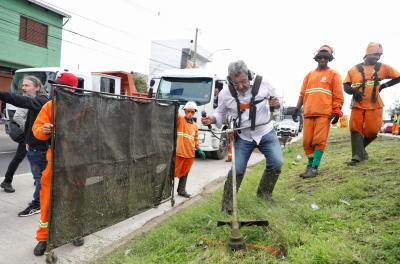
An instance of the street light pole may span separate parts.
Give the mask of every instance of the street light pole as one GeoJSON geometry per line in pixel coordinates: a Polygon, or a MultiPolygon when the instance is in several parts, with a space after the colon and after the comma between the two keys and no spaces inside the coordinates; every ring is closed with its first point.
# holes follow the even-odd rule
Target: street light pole
{"type": "Polygon", "coordinates": [[[197,44],[198,30],[200,29],[196,28],[195,38],[194,49],[193,65],[193,68],[196,68],[196,64],[197,48],[197,44]]]}

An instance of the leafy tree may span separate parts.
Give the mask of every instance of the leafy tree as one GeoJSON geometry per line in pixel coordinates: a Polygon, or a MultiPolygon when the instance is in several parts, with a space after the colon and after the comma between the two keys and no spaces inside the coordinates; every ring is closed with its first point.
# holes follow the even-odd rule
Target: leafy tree
{"type": "Polygon", "coordinates": [[[398,100],[396,100],[392,105],[387,111],[387,113],[391,116],[389,117],[393,117],[395,113],[400,113],[400,101],[398,100]]]}
{"type": "Polygon", "coordinates": [[[147,92],[147,76],[143,74],[136,72],[132,72],[136,89],[139,92],[147,92]]]}

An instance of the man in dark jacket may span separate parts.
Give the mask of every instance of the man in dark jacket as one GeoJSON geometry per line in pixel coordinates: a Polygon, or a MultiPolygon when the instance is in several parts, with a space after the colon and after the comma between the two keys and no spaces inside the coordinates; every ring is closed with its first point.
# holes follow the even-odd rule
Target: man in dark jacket
{"type": "Polygon", "coordinates": [[[29,109],[25,125],[25,139],[27,150],[27,155],[31,168],[35,183],[35,191],[33,195],[33,199],[26,209],[19,213],[18,216],[24,217],[36,214],[40,212],[40,198],[41,178],[42,172],[45,168],[47,163],[46,158],[46,153],[48,146],[48,142],[38,140],[33,136],[32,127],[35,120],[42,107],[48,100],[46,93],[40,80],[34,76],[25,76],[22,83],[22,88],[24,96],[13,94],[6,92],[0,92],[0,99],[4,102],[9,103],[17,107],[29,109]]]}
{"type": "Polygon", "coordinates": [[[18,168],[19,164],[23,161],[26,156],[27,151],[25,141],[25,132],[24,134],[25,125],[28,109],[21,108],[17,108],[14,114],[10,119],[9,128],[9,134],[11,139],[18,143],[17,151],[16,152],[8,167],[6,172],[4,181],[0,185],[0,187],[3,188],[6,193],[11,193],[16,192],[12,185],[13,176],[18,168]]]}

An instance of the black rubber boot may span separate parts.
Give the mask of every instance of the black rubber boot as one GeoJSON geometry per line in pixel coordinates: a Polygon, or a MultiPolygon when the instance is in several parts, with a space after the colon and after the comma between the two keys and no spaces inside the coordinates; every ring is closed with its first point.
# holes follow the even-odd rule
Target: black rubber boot
{"type": "Polygon", "coordinates": [[[355,166],[353,165],[358,165],[361,161],[365,160],[365,156],[364,139],[362,135],[358,133],[352,131],[351,136],[352,158],[348,165],[355,166]]]}
{"type": "Polygon", "coordinates": [[[369,144],[377,138],[377,136],[375,136],[371,138],[364,138],[363,142],[364,144],[364,159],[367,160],[368,160],[369,156],[368,158],[368,154],[365,149],[369,144]]]}
{"type": "Polygon", "coordinates": [[[192,196],[186,192],[186,185],[187,179],[187,175],[184,176],[180,178],[179,179],[178,187],[177,191],[179,196],[182,196],[186,198],[190,198],[192,196]]]}
{"type": "Polygon", "coordinates": [[[261,178],[257,192],[257,197],[267,200],[271,200],[272,198],[272,194],[273,190],[281,172],[282,171],[272,170],[265,170],[261,178]]]}
{"type": "Polygon", "coordinates": [[[34,251],[34,255],[36,256],[40,256],[44,255],[45,252],[47,247],[47,241],[39,241],[37,245],[35,246],[34,251]]]}
{"type": "MultiPolygon", "coordinates": [[[[232,207],[233,200],[232,202],[233,197],[232,190],[232,176],[228,176],[225,182],[224,189],[221,206],[221,212],[226,212],[224,213],[232,214],[232,207]]],[[[238,174],[236,178],[237,178],[236,186],[238,191],[239,189],[244,176],[243,174],[238,174]]]]}

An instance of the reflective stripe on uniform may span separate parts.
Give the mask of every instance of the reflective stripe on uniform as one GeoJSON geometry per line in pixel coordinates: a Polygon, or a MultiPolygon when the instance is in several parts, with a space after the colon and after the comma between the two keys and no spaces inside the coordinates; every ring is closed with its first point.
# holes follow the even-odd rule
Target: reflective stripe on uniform
{"type": "MultiPolygon", "coordinates": [[[[353,88],[357,88],[361,87],[362,83],[352,83],[351,86],[353,88]]],[[[366,81],[365,84],[367,86],[372,86],[374,85],[374,81],[372,80],[368,80],[370,81],[366,81]]]]}
{"type": "Polygon", "coordinates": [[[48,228],[48,222],[41,222],[40,220],[39,227],[42,228],[48,228]]]}
{"type": "Polygon", "coordinates": [[[322,88],[310,88],[312,89],[308,89],[304,92],[307,94],[313,93],[316,92],[320,92],[330,95],[332,95],[332,91],[322,88]]]}
{"type": "Polygon", "coordinates": [[[179,136],[182,136],[191,140],[194,140],[194,137],[191,135],[181,132],[177,132],[178,137],[179,136]]]}

